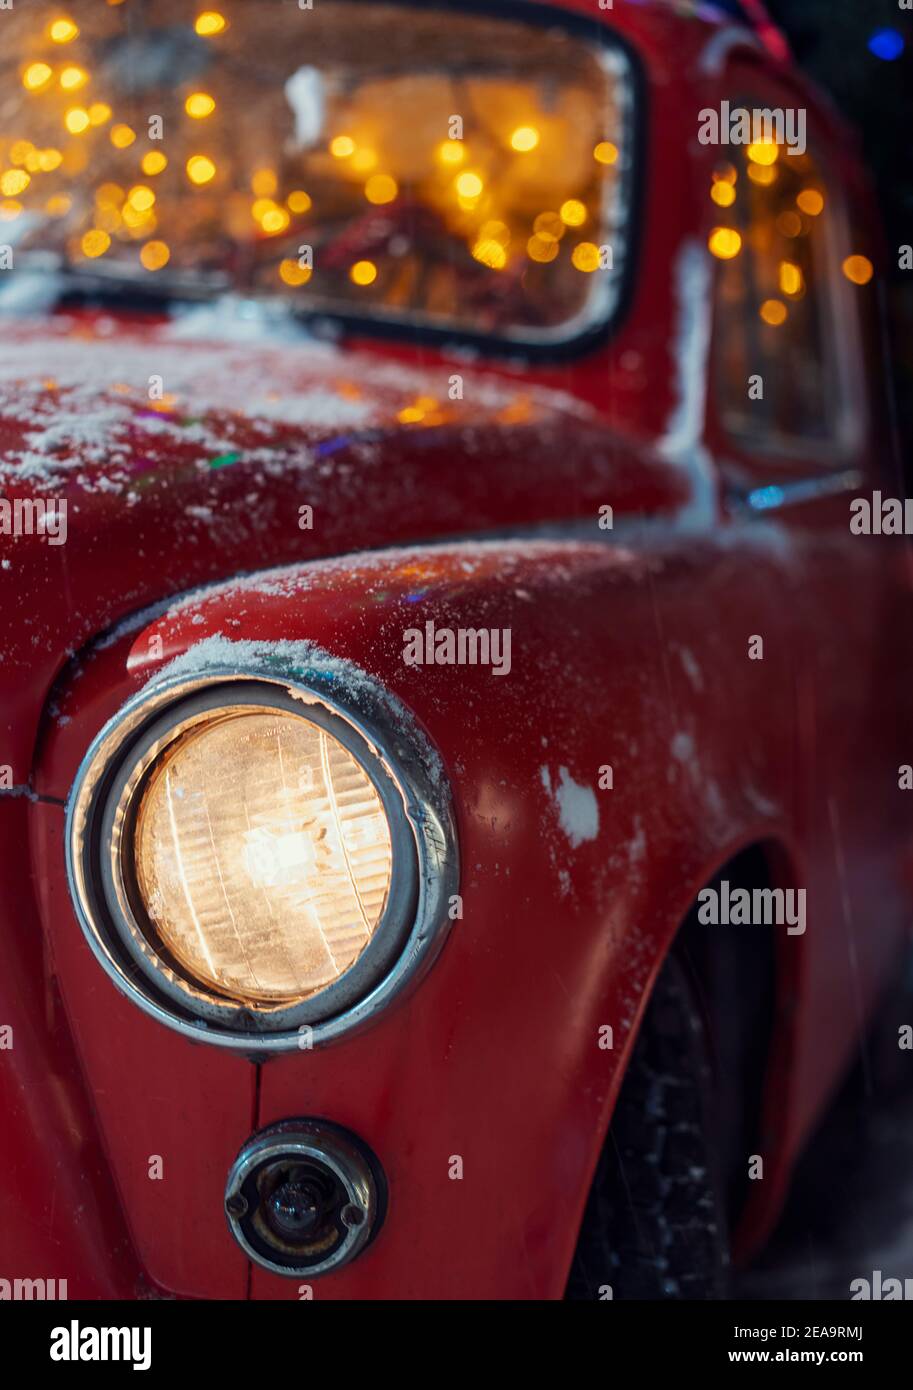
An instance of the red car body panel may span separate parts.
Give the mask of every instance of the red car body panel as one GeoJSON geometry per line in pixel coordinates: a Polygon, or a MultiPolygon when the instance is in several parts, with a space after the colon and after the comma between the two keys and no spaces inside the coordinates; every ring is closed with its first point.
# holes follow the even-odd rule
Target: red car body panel
{"type": "MultiPolygon", "coordinates": [[[[811,500],[769,525],[733,514],[732,492],[807,474],[803,459],[762,460],[736,448],[717,420],[707,358],[688,336],[688,306],[674,268],[706,235],[709,153],[690,139],[699,109],[748,81],[792,91],[793,76],[770,55],[719,44],[722,29],[646,4],[604,16],[629,39],[646,74],[648,122],[635,290],[618,334],[590,355],[552,367],[466,362],[400,344],[243,350],[175,340],[166,327],[87,314],[0,331],[0,457],[18,464],[18,496],[44,415],[107,422],[101,444],[91,428],[65,433],[55,490],[71,507],[67,546],[19,537],[0,573],[0,599],[8,616],[0,678],[4,757],[20,795],[0,794],[0,835],[9,888],[0,902],[0,1021],[14,1025],[15,1046],[0,1069],[0,1229],[6,1266],[68,1280],[70,1297],[299,1298],[299,1284],[250,1267],[229,1235],[221,1209],[226,1169],[253,1129],[299,1114],[348,1125],[376,1150],[390,1181],[390,1210],[380,1237],[356,1262],[314,1283],[319,1298],[561,1297],[589,1184],[650,986],[698,890],[745,844],[766,845],[777,882],[808,889],[809,931],[779,943],[777,1012],[765,1100],[765,1175],[745,1213],[740,1244],[750,1251],[773,1221],[795,1156],[843,1071],[868,1015],[903,941],[909,914],[909,821],[896,770],[910,756],[909,661],[893,635],[910,629],[910,572],[899,544],[848,536],[845,498],[811,500]],[[89,742],[126,699],[177,655],[215,633],[235,642],[306,639],[366,670],[411,709],[441,754],[456,802],[464,909],[429,977],[366,1030],[316,1052],[255,1065],[165,1031],[117,992],[90,955],[71,906],[63,853],[64,803],[89,742]],[[514,657],[509,680],[483,668],[405,667],[403,629],[425,622],[512,628],[514,657]],[[592,787],[603,764],[614,767],[614,790],[598,793],[598,836],[574,841],[555,793],[562,775],[592,787]],[[446,401],[452,374],[464,377],[464,399],[427,427],[400,426],[397,413],[419,394],[446,401]],[[150,413],[146,378],[163,365],[175,400],[150,413]],[[55,361],[71,372],[74,351],[86,365],[83,388],[53,383],[55,361]],[[615,508],[615,536],[601,537],[594,518],[605,502],[615,508]],[[166,612],[140,610],[212,584],[166,612]],[[751,635],[765,637],[764,661],[746,659],[751,635]],[[314,530],[298,529],[301,505],[314,507],[314,530]],[[615,1028],[614,1051],[596,1043],[603,1024],[615,1028]],[[451,1156],[464,1158],[464,1180],[448,1179],[451,1156]],[[163,1158],[163,1180],[148,1180],[151,1157],[163,1158]]],[[[859,242],[878,264],[877,228],[867,221],[864,175],[828,112],[801,88],[848,198],[859,242]]],[[[878,487],[889,440],[870,388],[863,443],[851,464],[878,487]]]]}

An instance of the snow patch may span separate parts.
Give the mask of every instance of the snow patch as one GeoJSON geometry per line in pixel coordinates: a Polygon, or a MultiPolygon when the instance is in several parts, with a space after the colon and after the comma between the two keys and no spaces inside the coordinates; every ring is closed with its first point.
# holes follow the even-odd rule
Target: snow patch
{"type": "Polygon", "coordinates": [[[634,832],[627,844],[629,863],[633,866],[643,861],[646,855],[647,841],[642,819],[638,816],[634,820],[634,832]]]}
{"type": "Polygon", "coordinates": [[[679,732],[673,737],[670,747],[671,753],[674,759],[687,766],[693,766],[695,761],[695,745],[693,737],[686,732],[679,732]]]}
{"type": "Polygon", "coordinates": [[[326,104],[323,72],[312,65],[303,65],[286,82],[284,92],[295,118],[295,137],[298,149],[309,149],[320,139],[324,128],[326,104]]]}
{"type": "Polygon", "coordinates": [[[702,692],[704,688],[704,681],[700,666],[691,651],[686,648],[679,648],[679,656],[684,670],[692,686],[696,692],[702,692]]]}
{"type": "Polygon", "coordinates": [[[573,848],[577,848],[584,842],[593,840],[597,837],[599,829],[599,810],[596,795],[592,788],[574,781],[566,767],[559,767],[557,786],[553,787],[551,773],[545,764],[540,770],[542,785],[555,805],[560,826],[573,848]]]}
{"type": "Polygon", "coordinates": [[[680,515],[679,521],[696,529],[709,529],[715,521],[714,475],[709,454],[702,443],[706,401],[712,301],[712,269],[707,252],[697,240],[690,240],[684,245],[675,265],[675,288],[678,312],[672,352],[676,376],[677,400],[667,424],[666,432],[656,448],[660,456],[689,473],[692,488],[692,500],[680,515]]]}

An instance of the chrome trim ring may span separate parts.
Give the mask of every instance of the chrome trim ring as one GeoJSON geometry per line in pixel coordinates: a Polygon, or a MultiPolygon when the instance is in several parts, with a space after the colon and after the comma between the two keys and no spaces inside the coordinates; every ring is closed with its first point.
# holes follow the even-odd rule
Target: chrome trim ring
{"type": "Polygon", "coordinates": [[[215,666],[188,675],[164,675],[131,699],[95,738],[77,774],[67,805],[66,840],[67,872],[78,919],[92,951],[115,985],[150,1016],[190,1038],[254,1055],[310,1049],[364,1026],[431,965],[449,928],[449,897],[457,891],[458,856],[450,795],[435,752],[408,712],[382,687],[360,672],[355,688],[349,681],[344,698],[338,698],[339,664],[315,649],[305,668],[278,670],[275,660],[252,661],[243,668],[215,666]],[[368,948],[337,981],[305,1001],[290,1005],[253,1006],[226,998],[187,978],[145,932],[125,882],[121,849],[127,818],[144,775],[164,746],[208,711],[258,703],[296,713],[330,730],[359,761],[381,795],[390,825],[396,866],[386,909],[368,948]]]}
{"type": "Polygon", "coordinates": [[[247,1255],[264,1269],[287,1277],[317,1276],[348,1263],[372,1241],[385,1215],[385,1186],[380,1166],[372,1154],[346,1130],[322,1120],[297,1120],[278,1123],[254,1136],[244,1146],[229,1171],[224,1198],[226,1216],[231,1233],[247,1255]],[[312,1237],[293,1242],[271,1229],[262,1211],[277,1183],[290,1174],[300,1181],[311,1178],[334,1190],[322,1226],[312,1237]]]}

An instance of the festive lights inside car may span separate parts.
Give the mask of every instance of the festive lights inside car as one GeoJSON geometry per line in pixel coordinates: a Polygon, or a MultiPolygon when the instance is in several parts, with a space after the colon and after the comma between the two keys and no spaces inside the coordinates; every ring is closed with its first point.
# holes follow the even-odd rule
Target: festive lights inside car
{"type": "Polygon", "coordinates": [[[70,803],[67,842],[71,890],[91,948],[120,988],[165,1023],[206,1040],[256,1051],[305,1046],[355,1026],[398,988],[428,950],[443,920],[443,891],[453,877],[452,832],[424,759],[391,753],[373,726],[366,727],[325,693],[273,680],[209,677],[133,701],[99,736],[77,777],[70,803]]]}

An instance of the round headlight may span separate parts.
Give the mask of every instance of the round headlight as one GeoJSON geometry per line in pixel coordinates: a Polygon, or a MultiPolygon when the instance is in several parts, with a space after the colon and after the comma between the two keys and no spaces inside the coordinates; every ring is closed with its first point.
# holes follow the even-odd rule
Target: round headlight
{"type": "MultiPolygon", "coordinates": [[[[449,807],[439,779],[428,775],[434,758],[412,725],[409,740],[388,740],[372,715],[370,699],[356,717],[317,685],[223,674],[164,684],[131,702],[98,738],[76,780],[68,814],[68,860],[75,903],[92,949],[120,988],[165,1023],[208,1040],[262,1051],[307,1046],[357,1025],[394,993],[430,950],[445,920],[445,893],[454,890],[455,865],[449,807]]],[[[392,704],[386,696],[375,703],[380,714],[392,704]]]]}
{"type": "Polygon", "coordinates": [[[329,732],[305,718],[275,710],[250,708],[197,725],[170,745],[154,762],[139,800],[132,840],[124,849],[132,857],[139,898],[158,942],[194,980],[240,1000],[291,1003],[307,999],[339,979],[364,953],[381,920],[391,886],[392,852],[390,828],[378,790],[354,756],[329,732]]]}

